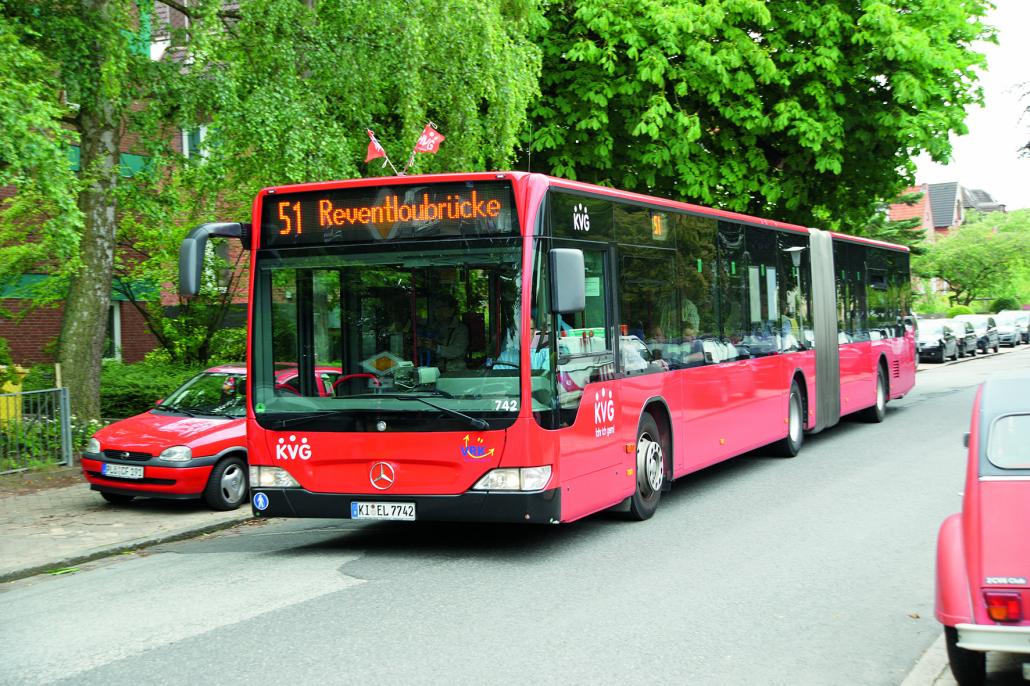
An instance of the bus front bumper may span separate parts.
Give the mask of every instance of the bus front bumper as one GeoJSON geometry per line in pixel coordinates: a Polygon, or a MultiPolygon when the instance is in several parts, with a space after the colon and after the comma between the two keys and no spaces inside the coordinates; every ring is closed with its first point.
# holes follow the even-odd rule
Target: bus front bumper
{"type": "Polygon", "coordinates": [[[351,519],[352,503],[384,503],[415,504],[415,521],[454,521],[530,523],[559,523],[561,515],[561,496],[559,488],[531,493],[487,491],[472,491],[456,495],[404,495],[384,496],[364,494],[334,494],[318,493],[299,488],[257,488],[251,490],[251,503],[254,516],[263,518],[278,517],[340,518],[351,519]]]}

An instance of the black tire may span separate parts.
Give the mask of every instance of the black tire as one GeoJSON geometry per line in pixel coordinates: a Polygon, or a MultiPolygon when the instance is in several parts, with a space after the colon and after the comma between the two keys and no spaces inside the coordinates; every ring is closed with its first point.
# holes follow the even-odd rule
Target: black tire
{"type": "Polygon", "coordinates": [[[959,358],[965,358],[966,354],[965,345],[960,345],[962,346],[957,346],[957,353],[959,358]]]}
{"type": "Polygon", "coordinates": [[[637,462],[636,467],[636,489],[630,500],[630,519],[641,521],[652,517],[658,506],[667,475],[666,457],[668,440],[660,434],[657,424],[652,416],[646,412],[641,416],[636,447],[637,462]]]}
{"type": "Polygon", "coordinates": [[[864,421],[870,423],[878,423],[882,422],[885,416],[886,406],[888,399],[888,388],[883,366],[879,366],[877,375],[876,400],[872,406],[863,410],[859,413],[859,417],[864,421]]]}
{"type": "Polygon", "coordinates": [[[956,345],[955,351],[952,356],[951,359],[953,361],[957,361],[958,357],[959,357],[958,352],[958,348],[956,345]]]}
{"type": "Polygon", "coordinates": [[[804,441],[804,429],[805,417],[804,404],[801,393],[796,381],[792,381],[788,401],[788,435],[771,446],[773,454],[782,457],[794,457],[799,453],[804,441]]]}
{"type": "Polygon", "coordinates": [[[940,363],[944,363],[946,360],[945,350],[943,346],[942,346],[940,350],[939,355],[937,362],[940,363]]]}
{"type": "Polygon", "coordinates": [[[106,492],[100,492],[101,495],[104,500],[113,505],[128,505],[136,496],[130,495],[106,492]]]}
{"type": "Polygon", "coordinates": [[[247,467],[244,461],[238,457],[227,457],[214,466],[203,494],[204,501],[214,510],[225,511],[237,509],[247,498],[247,467]]]}
{"type": "Polygon", "coordinates": [[[993,351],[997,354],[1000,350],[1000,346],[997,342],[993,347],[993,351]]]}
{"type": "Polygon", "coordinates": [[[945,626],[944,629],[950,668],[953,676],[960,686],[982,686],[985,680],[986,662],[984,652],[972,651],[957,646],[958,637],[957,628],[945,626]]]}

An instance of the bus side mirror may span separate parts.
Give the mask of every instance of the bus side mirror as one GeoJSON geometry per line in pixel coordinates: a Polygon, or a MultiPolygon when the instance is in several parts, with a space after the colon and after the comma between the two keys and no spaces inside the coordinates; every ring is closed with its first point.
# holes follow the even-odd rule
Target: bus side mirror
{"type": "Polygon", "coordinates": [[[579,249],[555,248],[549,251],[550,268],[552,284],[551,293],[551,310],[556,313],[569,313],[580,312],[585,309],[585,269],[583,252],[579,249]]]}
{"type": "Polygon", "coordinates": [[[971,433],[967,432],[963,434],[963,447],[969,448],[970,437],[970,434],[971,433]]]}
{"type": "Polygon", "coordinates": [[[192,229],[181,245],[179,255],[179,294],[186,297],[198,295],[199,291],[203,269],[203,264],[207,240],[211,236],[234,238],[240,239],[245,249],[249,249],[250,224],[234,223],[206,223],[192,229]]]}

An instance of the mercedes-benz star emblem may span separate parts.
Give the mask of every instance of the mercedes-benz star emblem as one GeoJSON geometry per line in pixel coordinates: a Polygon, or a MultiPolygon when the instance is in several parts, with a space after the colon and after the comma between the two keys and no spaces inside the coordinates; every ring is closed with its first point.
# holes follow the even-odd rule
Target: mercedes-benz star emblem
{"type": "Polygon", "coordinates": [[[379,490],[385,490],[389,488],[394,484],[395,478],[395,470],[391,465],[385,462],[378,462],[373,464],[370,470],[370,481],[373,487],[379,490]]]}

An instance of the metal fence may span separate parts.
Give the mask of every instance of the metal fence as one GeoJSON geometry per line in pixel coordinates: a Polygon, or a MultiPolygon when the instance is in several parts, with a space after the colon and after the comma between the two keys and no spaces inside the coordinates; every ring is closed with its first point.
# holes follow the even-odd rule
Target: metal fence
{"type": "Polygon", "coordinates": [[[0,474],[22,471],[47,465],[72,464],[72,440],[68,390],[63,387],[54,389],[0,394],[0,474]]]}

